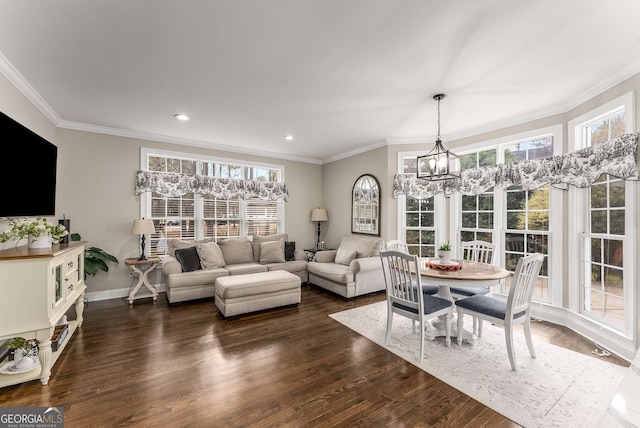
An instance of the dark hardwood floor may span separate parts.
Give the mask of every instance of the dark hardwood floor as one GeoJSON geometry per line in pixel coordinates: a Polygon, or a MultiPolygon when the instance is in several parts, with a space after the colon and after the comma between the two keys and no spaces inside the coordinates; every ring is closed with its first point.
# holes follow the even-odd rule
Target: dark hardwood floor
{"type": "MultiPolygon", "coordinates": [[[[138,301],[131,307],[122,299],[89,303],[86,307],[84,325],[73,337],[53,369],[49,385],[43,386],[37,381],[0,389],[0,406],[64,406],[65,427],[284,427],[382,427],[514,427],[518,425],[331,319],[328,314],[385,299],[382,293],[357,298],[350,302],[309,285],[302,285],[302,302],[299,307],[274,310],[243,316],[231,321],[222,321],[212,300],[192,302],[170,308],[163,293],[155,304],[148,300],[138,301]]],[[[565,328],[542,322],[534,322],[535,338],[591,355],[593,344],[565,328]]],[[[626,362],[611,356],[607,360],[628,367],[626,362]]]]}

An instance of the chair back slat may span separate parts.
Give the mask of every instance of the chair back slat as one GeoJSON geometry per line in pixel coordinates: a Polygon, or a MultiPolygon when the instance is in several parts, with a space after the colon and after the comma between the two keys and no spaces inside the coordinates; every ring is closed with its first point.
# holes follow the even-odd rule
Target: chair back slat
{"type": "Polygon", "coordinates": [[[521,257],[518,262],[511,285],[510,291],[507,301],[507,316],[523,311],[528,309],[531,303],[536,282],[544,259],[544,255],[536,253],[528,256],[521,257]]]}
{"type": "Polygon", "coordinates": [[[405,253],[409,253],[408,245],[404,242],[399,240],[391,240],[386,243],[385,247],[387,251],[397,251],[405,253]]]}
{"type": "Polygon", "coordinates": [[[419,265],[417,256],[397,251],[381,251],[379,252],[383,267],[383,272],[387,289],[387,298],[397,303],[413,308],[418,308],[421,304],[422,296],[422,292],[417,292],[421,287],[419,265]]]}
{"type": "Polygon", "coordinates": [[[495,244],[484,241],[477,240],[473,241],[461,242],[462,258],[465,260],[485,263],[494,264],[495,254],[495,244]]]}

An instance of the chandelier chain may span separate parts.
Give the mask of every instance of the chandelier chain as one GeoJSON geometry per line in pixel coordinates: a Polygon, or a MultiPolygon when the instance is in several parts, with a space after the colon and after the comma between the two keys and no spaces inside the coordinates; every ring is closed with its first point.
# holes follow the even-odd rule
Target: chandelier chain
{"type": "Polygon", "coordinates": [[[440,98],[438,98],[437,103],[437,118],[438,116],[437,123],[437,140],[441,140],[440,129],[440,98]]]}

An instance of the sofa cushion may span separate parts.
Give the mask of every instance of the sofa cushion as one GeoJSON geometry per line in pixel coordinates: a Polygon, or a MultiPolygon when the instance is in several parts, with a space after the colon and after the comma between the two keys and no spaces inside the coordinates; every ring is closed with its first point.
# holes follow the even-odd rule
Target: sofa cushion
{"type": "Polygon", "coordinates": [[[335,263],[329,263],[309,262],[307,265],[307,270],[309,274],[314,274],[318,276],[332,281],[337,283],[346,285],[347,284],[354,281],[353,272],[347,266],[335,263]]]}
{"type": "Polygon", "coordinates": [[[230,265],[244,263],[250,263],[254,262],[253,256],[252,245],[247,239],[241,238],[237,239],[227,239],[219,241],[218,244],[223,254],[223,257],[226,265],[230,265]]]}
{"type": "Polygon", "coordinates": [[[357,258],[376,256],[378,256],[379,252],[383,247],[384,241],[378,238],[362,238],[349,235],[345,235],[341,241],[338,248],[342,248],[348,250],[357,250],[357,258]]]}
{"type": "Polygon", "coordinates": [[[214,287],[216,278],[223,276],[229,276],[229,272],[223,268],[217,268],[219,269],[202,270],[198,270],[190,272],[185,272],[177,274],[172,274],[167,276],[167,286],[171,288],[180,288],[203,287],[209,286],[214,287]]]}
{"type": "Polygon", "coordinates": [[[285,262],[284,243],[284,239],[274,241],[260,242],[260,255],[259,262],[264,264],[269,263],[276,263],[280,262],[283,263],[285,262]]]}
{"type": "Polygon", "coordinates": [[[169,239],[169,254],[173,256],[175,256],[175,251],[176,249],[187,248],[193,246],[195,246],[195,241],[193,240],[169,239]]]}
{"type": "Polygon", "coordinates": [[[351,262],[356,258],[357,252],[356,250],[349,250],[341,248],[338,248],[335,258],[335,263],[343,265],[349,266],[351,262]]]}
{"type": "Polygon", "coordinates": [[[283,263],[274,263],[265,265],[270,271],[277,270],[285,270],[292,273],[301,272],[305,272],[307,265],[307,259],[303,260],[286,261],[283,263]]]}
{"type": "Polygon", "coordinates": [[[183,272],[189,272],[201,269],[199,256],[197,250],[195,246],[191,246],[191,247],[176,249],[175,254],[176,259],[180,262],[183,272]]]}
{"type": "Polygon", "coordinates": [[[226,263],[225,262],[222,251],[217,243],[213,242],[200,242],[196,244],[197,251],[200,258],[200,263],[203,270],[212,269],[224,267],[226,263]]]}
{"type": "Polygon", "coordinates": [[[285,233],[280,233],[276,234],[262,236],[254,236],[252,241],[253,259],[254,261],[259,262],[260,260],[260,253],[261,243],[265,242],[276,241],[283,239],[284,241],[288,240],[288,235],[285,233]]]}
{"type": "Polygon", "coordinates": [[[291,261],[295,260],[295,248],[296,244],[295,241],[285,241],[285,261],[291,261]]]}
{"type": "Polygon", "coordinates": [[[269,270],[267,266],[262,264],[252,262],[250,263],[243,263],[231,265],[226,265],[225,268],[229,273],[231,275],[241,275],[245,274],[254,273],[266,272],[269,270]]]}

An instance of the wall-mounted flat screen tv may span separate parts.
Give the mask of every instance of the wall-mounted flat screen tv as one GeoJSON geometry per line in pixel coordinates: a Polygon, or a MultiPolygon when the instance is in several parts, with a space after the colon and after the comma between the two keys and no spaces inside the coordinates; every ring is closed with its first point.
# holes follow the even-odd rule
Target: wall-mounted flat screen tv
{"type": "Polygon", "coordinates": [[[49,216],[55,215],[57,156],[57,147],[48,141],[6,115],[0,112],[0,134],[2,138],[3,161],[0,165],[0,217],[16,217],[49,216]]]}

